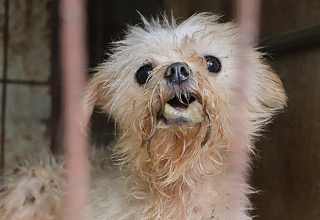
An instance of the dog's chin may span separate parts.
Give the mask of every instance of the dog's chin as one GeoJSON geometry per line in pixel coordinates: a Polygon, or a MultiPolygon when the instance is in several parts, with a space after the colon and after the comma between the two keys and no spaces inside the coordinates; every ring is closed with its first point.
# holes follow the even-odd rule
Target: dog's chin
{"type": "Polygon", "coordinates": [[[203,112],[201,103],[194,97],[192,96],[188,99],[183,98],[185,97],[179,98],[175,97],[171,99],[165,104],[162,116],[163,121],[168,125],[181,125],[191,127],[205,120],[205,116],[203,112]]]}

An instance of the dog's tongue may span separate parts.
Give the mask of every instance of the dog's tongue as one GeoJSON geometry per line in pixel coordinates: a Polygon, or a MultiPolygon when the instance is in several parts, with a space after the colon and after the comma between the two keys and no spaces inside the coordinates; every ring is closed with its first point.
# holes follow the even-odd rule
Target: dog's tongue
{"type": "Polygon", "coordinates": [[[167,122],[169,123],[173,123],[178,122],[176,123],[184,122],[189,125],[194,125],[201,122],[205,119],[202,109],[202,105],[196,100],[195,100],[188,105],[180,102],[174,101],[166,103],[164,108],[163,117],[166,118],[167,122]]]}

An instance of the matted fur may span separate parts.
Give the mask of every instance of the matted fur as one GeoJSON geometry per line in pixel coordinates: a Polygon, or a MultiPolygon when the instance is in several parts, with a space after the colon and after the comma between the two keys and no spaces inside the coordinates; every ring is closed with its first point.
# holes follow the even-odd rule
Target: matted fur
{"type": "MultiPolygon", "coordinates": [[[[211,14],[203,13],[192,16],[178,25],[175,20],[164,17],[148,21],[142,17],[143,25],[130,27],[124,40],[114,43],[109,59],[96,68],[96,72],[88,82],[84,105],[88,120],[95,105],[99,105],[103,111],[115,120],[118,133],[117,142],[114,147],[114,165],[94,168],[92,175],[92,201],[87,210],[87,219],[169,220],[198,220],[203,219],[228,220],[233,219],[240,220],[251,219],[247,211],[251,207],[246,195],[251,192],[246,180],[254,139],[273,114],[285,106],[286,98],[280,79],[262,60],[261,54],[250,48],[246,51],[245,61],[247,85],[246,90],[247,96],[241,104],[247,113],[244,123],[239,128],[246,144],[235,153],[230,144],[233,140],[232,117],[237,108],[234,101],[240,87],[236,75],[240,61],[239,50],[243,48],[237,42],[237,29],[233,23],[218,23],[219,17],[211,14]],[[166,102],[174,96],[179,97],[190,94],[194,95],[201,105],[204,120],[200,123],[174,124],[167,123],[161,118],[166,102]],[[187,83],[178,86],[168,83],[164,78],[164,73],[168,66],[176,62],[185,63],[191,71],[187,83]],[[135,76],[136,71],[146,63],[153,67],[152,75],[144,85],[138,85],[135,76]],[[208,55],[216,56],[221,62],[222,68],[220,73],[209,73],[204,57],[208,55]]],[[[0,213],[2,204],[7,209],[11,196],[1,196],[0,201],[0,213]]]]}

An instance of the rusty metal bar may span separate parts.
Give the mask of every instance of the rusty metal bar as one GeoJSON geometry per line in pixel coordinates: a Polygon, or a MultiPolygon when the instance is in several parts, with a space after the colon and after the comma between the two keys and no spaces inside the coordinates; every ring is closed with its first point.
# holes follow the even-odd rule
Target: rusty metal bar
{"type": "Polygon", "coordinates": [[[5,132],[6,112],[6,108],[7,88],[7,82],[8,52],[9,32],[9,0],[5,0],[4,3],[5,14],[4,15],[3,39],[3,67],[2,86],[2,90],[1,111],[1,131],[0,138],[1,142],[0,151],[0,167],[1,173],[4,168],[5,164],[4,162],[5,158],[4,159],[5,153],[5,132]]]}
{"type": "Polygon", "coordinates": [[[86,33],[85,29],[86,23],[86,19],[85,0],[61,0],[60,4],[61,28],[61,58],[62,72],[63,94],[64,124],[64,143],[66,159],[66,164],[68,184],[68,191],[66,200],[67,210],[67,220],[79,220],[84,219],[84,210],[89,201],[89,175],[90,165],[87,156],[87,149],[88,141],[81,129],[80,120],[83,115],[82,104],[84,83],[85,83],[87,63],[86,50],[86,33]]]}
{"type": "MultiPolygon", "coordinates": [[[[250,86],[247,82],[248,74],[248,69],[246,65],[248,59],[249,59],[247,51],[250,50],[253,45],[255,45],[258,39],[259,27],[260,0],[237,0],[237,24],[240,28],[240,32],[238,38],[239,48],[237,51],[237,55],[238,59],[236,81],[238,83],[235,94],[232,101],[235,105],[232,111],[231,119],[232,123],[230,129],[231,129],[232,139],[230,145],[230,150],[228,155],[229,167],[226,172],[231,172],[234,174],[231,178],[227,180],[230,189],[234,190],[229,194],[232,195],[230,206],[227,207],[232,210],[231,214],[227,219],[244,219],[243,212],[244,206],[247,206],[247,199],[243,193],[249,190],[247,186],[249,165],[248,161],[250,158],[251,149],[248,147],[250,138],[247,133],[247,120],[249,113],[247,107],[246,109],[247,103],[248,91],[250,86]]],[[[250,206],[245,208],[250,209],[250,206]]]]}

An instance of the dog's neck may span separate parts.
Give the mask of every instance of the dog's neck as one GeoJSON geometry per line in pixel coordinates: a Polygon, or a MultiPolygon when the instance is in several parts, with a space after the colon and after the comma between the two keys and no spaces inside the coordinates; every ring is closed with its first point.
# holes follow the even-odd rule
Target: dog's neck
{"type": "MultiPolygon", "coordinates": [[[[208,195],[203,195],[204,189],[213,185],[207,185],[217,175],[223,171],[225,162],[223,153],[227,150],[221,146],[228,146],[221,143],[223,142],[228,143],[222,137],[218,138],[215,134],[209,139],[205,145],[202,144],[206,137],[207,125],[200,124],[191,128],[181,127],[174,127],[170,129],[167,127],[158,127],[151,138],[145,141],[138,137],[136,133],[130,133],[130,131],[123,132],[115,149],[118,154],[123,156],[123,160],[128,164],[130,176],[133,183],[141,187],[135,187],[139,192],[144,194],[149,208],[150,215],[172,211],[179,214],[178,207],[188,207],[188,209],[180,209],[185,211],[200,212],[202,206],[209,207],[212,203],[211,199],[207,201],[208,195]],[[130,144],[127,143],[131,140],[130,144]]],[[[189,216],[191,213],[180,213],[180,215],[189,216]]],[[[168,212],[168,216],[172,215],[168,212]]],[[[209,198],[214,198],[210,195],[209,198]]]]}

